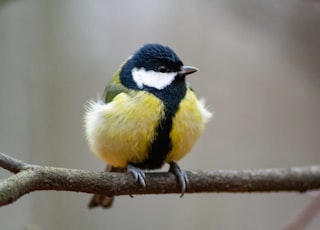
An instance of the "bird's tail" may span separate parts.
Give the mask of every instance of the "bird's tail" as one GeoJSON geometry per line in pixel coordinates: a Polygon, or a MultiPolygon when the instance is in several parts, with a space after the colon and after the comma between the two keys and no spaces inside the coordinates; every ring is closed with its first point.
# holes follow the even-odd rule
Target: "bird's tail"
{"type": "MultiPolygon", "coordinates": [[[[106,195],[98,194],[94,194],[96,195],[93,195],[89,203],[88,204],[88,208],[92,208],[99,207],[99,206],[103,208],[110,208],[112,205],[113,204],[114,196],[111,197],[106,195]]],[[[124,172],[127,170],[124,168],[116,168],[109,165],[108,164],[105,170],[107,172],[124,172]]]]}

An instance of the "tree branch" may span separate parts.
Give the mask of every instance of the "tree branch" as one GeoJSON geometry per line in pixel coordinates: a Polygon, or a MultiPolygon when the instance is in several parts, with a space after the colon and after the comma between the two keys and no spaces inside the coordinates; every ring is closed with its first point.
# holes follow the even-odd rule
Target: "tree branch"
{"type": "MultiPolygon", "coordinates": [[[[69,191],[100,194],[105,194],[111,196],[143,194],[157,194],[180,193],[180,188],[175,177],[172,173],[146,173],[146,189],[142,189],[134,180],[131,174],[125,173],[117,173],[97,172],[73,169],[51,167],[45,166],[31,165],[27,164],[1,153],[0,154],[0,166],[16,174],[0,181],[0,206],[12,203],[22,196],[33,191],[46,190],[69,191]]],[[[320,165],[316,166],[302,167],[268,169],[240,170],[187,171],[187,173],[190,183],[186,193],[223,192],[271,192],[288,191],[303,192],[311,190],[320,189],[320,165]]]]}

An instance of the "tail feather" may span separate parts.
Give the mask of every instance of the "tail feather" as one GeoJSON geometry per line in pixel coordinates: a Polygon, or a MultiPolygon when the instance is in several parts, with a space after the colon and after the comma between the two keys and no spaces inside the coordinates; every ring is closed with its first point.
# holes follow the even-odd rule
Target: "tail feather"
{"type": "MultiPolygon", "coordinates": [[[[97,194],[93,195],[89,203],[88,204],[88,208],[102,207],[103,208],[111,208],[114,200],[114,199],[113,195],[112,197],[105,195],[100,194],[97,194]]],[[[105,170],[107,172],[124,172],[127,170],[124,168],[116,168],[109,165],[108,164],[105,170]]]]}
{"type": "Polygon", "coordinates": [[[105,195],[95,194],[93,196],[88,204],[88,208],[102,207],[103,208],[110,208],[112,206],[114,199],[114,197],[110,197],[105,195]]]}

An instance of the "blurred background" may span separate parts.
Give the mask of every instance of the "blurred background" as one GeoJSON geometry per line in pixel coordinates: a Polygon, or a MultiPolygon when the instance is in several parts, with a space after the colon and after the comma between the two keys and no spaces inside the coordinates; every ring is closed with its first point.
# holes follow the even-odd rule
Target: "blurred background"
{"type": "MultiPolygon", "coordinates": [[[[156,42],[167,45],[174,49],[185,63],[201,68],[197,74],[190,76],[189,80],[199,97],[204,97],[215,116],[200,140],[189,155],[179,163],[181,167],[188,170],[201,169],[234,169],[302,166],[316,164],[320,161],[320,44],[320,3],[316,1],[268,1],[256,0],[174,1],[164,0],[160,1],[70,0],[60,1],[26,0],[0,0],[0,151],[27,162],[36,164],[101,171],[105,165],[90,153],[83,133],[82,118],[86,102],[101,93],[120,63],[145,43],[156,42]]],[[[90,195],[64,192],[44,191],[28,194],[11,205],[0,208],[0,229],[12,230],[97,229],[261,229],[279,229],[307,203],[312,199],[309,195],[292,193],[256,194],[187,194],[181,199],[176,195],[153,195],[117,198],[111,210],[88,210],[86,206],[90,195]]],[[[320,221],[319,216],[306,229],[319,229],[320,221]]],[[[11,175],[4,170],[0,169],[1,180],[11,175]]]]}

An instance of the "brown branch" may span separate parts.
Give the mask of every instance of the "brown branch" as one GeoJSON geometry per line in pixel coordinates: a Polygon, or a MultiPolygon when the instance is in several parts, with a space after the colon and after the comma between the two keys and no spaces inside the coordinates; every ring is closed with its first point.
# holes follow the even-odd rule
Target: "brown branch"
{"type": "MultiPolygon", "coordinates": [[[[142,194],[157,194],[180,193],[180,187],[177,183],[175,176],[171,173],[146,173],[146,189],[142,189],[134,180],[131,174],[125,173],[117,173],[95,172],[82,170],[31,165],[22,162],[0,153],[0,166],[16,174],[6,179],[0,181],[0,206],[11,203],[27,193],[40,190],[49,190],[68,191],[104,194],[111,196],[142,194]]],[[[310,166],[308,167],[280,168],[276,169],[236,170],[191,171],[187,172],[190,183],[186,193],[221,192],[271,192],[288,191],[303,192],[311,190],[320,189],[320,166],[310,166]]]]}

